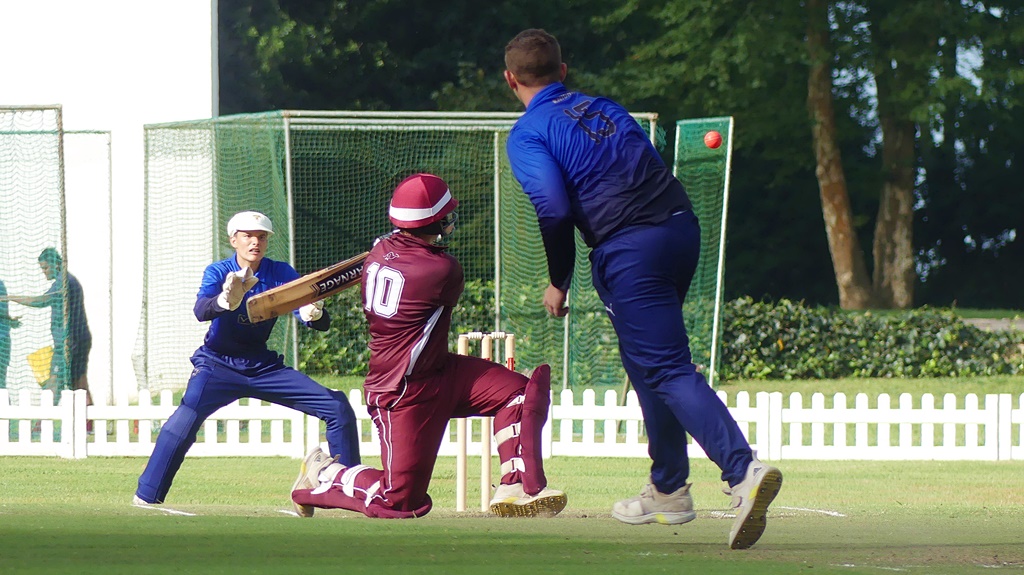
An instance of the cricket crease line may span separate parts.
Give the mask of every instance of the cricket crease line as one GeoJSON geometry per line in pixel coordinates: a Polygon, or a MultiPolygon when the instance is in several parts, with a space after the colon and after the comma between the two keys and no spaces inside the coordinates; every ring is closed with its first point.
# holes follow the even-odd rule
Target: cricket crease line
{"type": "MultiPolygon", "coordinates": [[[[908,571],[908,568],[896,567],[870,566],[866,566],[868,567],[884,571],[894,571],[899,572],[908,571]]],[[[855,564],[833,564],[834,566],[843,567],[847,567],[851,568],[862,567],[855,564]]]]}
{"type": "Polygon", "coordinates": [[[840,512],[827,510],[816,509],[797,507],[789,507],[777,506],[776,509],[785,509],[789,510],[810,512],[823,514],[836,517],[846,517],[846,515],[840,512]]]}
{"type": "Polygon", "coordinates": [[[296,517],[299,517],[299,514],[291,510],[287,510],[279,509],[278,512],[284,514],[296,517]]]}
{"type": "Polygon", "coordinates": [[[177,510],[169,508],[151,506],[143,505],[137,505],[133,504],[133,508],[134,507],[142,509],[147,509],[164,512],[164,513],[168,514],[184,516],[196,516],[196,514],[177,510]]]}

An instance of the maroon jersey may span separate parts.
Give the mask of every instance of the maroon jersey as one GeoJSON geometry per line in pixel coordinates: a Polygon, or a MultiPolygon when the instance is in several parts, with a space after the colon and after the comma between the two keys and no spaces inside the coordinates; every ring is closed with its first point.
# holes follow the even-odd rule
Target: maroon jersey
{"type": "Polygon", "coordinates": [[[362,278],[364,312],[369,323],[371,356],[364,389],[368,404],[389,407],[402,396],[406,375],[414,379],[435,374],[444,368],[448,357],[448,335],[452,311],[464,288],[463,269],[457,260],[446,252],[444,247],[432,245],[418,238],[399,233],[382,238],[371,250],[364,267],[362,278]]]}

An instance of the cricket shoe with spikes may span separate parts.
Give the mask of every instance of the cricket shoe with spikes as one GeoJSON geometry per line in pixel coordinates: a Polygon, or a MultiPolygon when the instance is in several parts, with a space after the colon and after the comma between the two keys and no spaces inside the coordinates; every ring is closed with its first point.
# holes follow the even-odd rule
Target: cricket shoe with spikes
{"type": "Polygon", "coordinates": [[[746,549],[755,544],[763,533],[766,527],[767,508],[779,493],[783,480],[782,471],[758,460],[755,451],[753,460],[749,465],[744,480],[735,486],[722,489],[725,493],[733,497],[731,507],[736,514],[729,538],[730,549],[746,549]]]}
{"type": "Polygon", "coordinates": [[[613,506],[612,516],[616,519],[625,523],[636,525],[652,523],[667,525],[684,524],[696,518],[696,513],[693,509],[693,500],[689,492],[691,484],[687,484],[673,492],[668,494],[661,493],[650,481],[637,496],[617,502],[613,506]]]}
{"type": "MultiPolygon", "coordinates": [[[[310,451],[301,463],[299,474],[292,487],[291,492],[302,489],[314,489],[321,485],[320,475],[327,468],[336,462],[337,457],[332,457],[317,446],[310,451]]],[[[298,504],[293,499],[292,503],[295,511],[300,517],[313,517],[315,508],[311,505],[298,504]]]]}
{"type": "Polygon", "coordinates": [[[567,503],[567,497],[563,492],[545,487],[538,493],[534,495],[525,494],[522,483],[514,484],[502,484],[497,487],[490,503],[490,511],[499,517],[553,517],[563,510],[567,503]]]}

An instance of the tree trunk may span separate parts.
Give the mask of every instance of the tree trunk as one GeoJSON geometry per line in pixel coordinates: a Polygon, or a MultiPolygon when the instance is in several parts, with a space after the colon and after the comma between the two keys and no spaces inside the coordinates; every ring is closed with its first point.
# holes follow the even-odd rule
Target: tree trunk
{"type": "Polygon", "coordinates": [[[874,291],[882,307],[904,309],[912,307],[914,284],[916,277],[913,242],[914,168],[916,159],[915,148],[915,125],[912,121],[880,117],[883,139],[882,157],[884,182],[881,195],[873,243],[874,271],[874,291]]]}
{"type": "Polygon", "coordinates": [[[840,306],[844,309],[868,309],[873,307],[874,299],[864,257],[853,224],[852,211],[839,148],[836,143],[836,127],[832,96],[831,59],[827,13],[827,0],[808,0],[808,37],[807,46],[810,63],[807,104],[812,123],[812,139],[816,160],[816,171],[826,232],[839,294],[840,306]]]}

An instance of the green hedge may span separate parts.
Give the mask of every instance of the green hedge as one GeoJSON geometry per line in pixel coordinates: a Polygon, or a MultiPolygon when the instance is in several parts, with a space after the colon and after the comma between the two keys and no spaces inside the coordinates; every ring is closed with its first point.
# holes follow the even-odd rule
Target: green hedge
{"type": "Polygon", "coordinates": [[[967,324],[951,310],[924,308],[901,312],[853,313],[832,308],[810,307],[787,300],[774,303],[755,302],[748,297],[725,303],[722,316],[722,360],[719,373],[723,379],[827,379],[853,377],[941,377],[1024,373],[1021,353],[1024,337],[1021,331],[986,331],[967,324]]]}
{"type": "MultiPolygon", "coordinates": [[[[989,332],[964,323],[952,310],[925,308],[902,312],[852,313],[833,308],[811,307],[787,300],[769,303],[743,298],[723,304],[721,327],[722,344],[718,372],[720,380],[751,379],[826,379],[856,377],[936,377],[1010,374],[1024,374],[1024,333],[1018,330],[989,332]]],[[[350,290],[326,302],[333,319],[330,331],[300,330],[300,369],[312,373],[343,375],[365,375],[369,358],[366,329],[358,290],[350,290]]],[[[452,347],[455,333],[493,329],[494,282],[470,281],[453,316],[452,347]]],[[[617,360],[617,350],[612,346],[605,351],[617,360]]]]}

